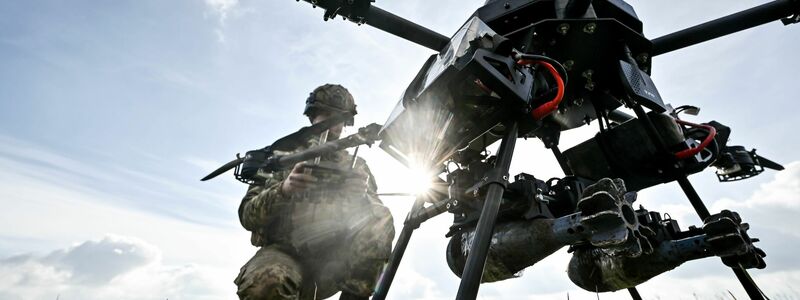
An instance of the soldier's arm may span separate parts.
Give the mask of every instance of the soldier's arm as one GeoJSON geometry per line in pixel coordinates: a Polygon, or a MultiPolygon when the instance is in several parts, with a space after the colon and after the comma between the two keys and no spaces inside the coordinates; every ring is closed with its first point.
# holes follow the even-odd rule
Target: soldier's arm
{"type": "Polygon", "coordinates": [[[300,192],[308,188],[315,186],[316,178],[309,174],[304,173],[306,164],[301,162],[295,165],[290,172],[283,171],[271,173],[264,176],[265,180],[263,185],[251,185],[248,190],[240,205],[239,211],[240,221],[244,228],[250,231],[253,231],[264,226],[267,221],[267,216],[270,210],[271,204],[286,198],[289,195],[300,192]]]}
{"type": "Polygon", "coordinates": [[[378,198],[377,193],[377,185],[376,181],[367,164],[365,160],[358,156],[357,161],[357,165],[362,173],[368,177],[367,188],[367,195],[376,199],[378,198]]]}
{"type": "Polygon", "coordinates": [[[282,197],[281,188],[282,180],[275,178],[270,178],[262,185],[250,185],[239,207],[239,216],[242,226],[249,231],[254,231],[266,224],[266,220],[270,205],[282,197]]]}

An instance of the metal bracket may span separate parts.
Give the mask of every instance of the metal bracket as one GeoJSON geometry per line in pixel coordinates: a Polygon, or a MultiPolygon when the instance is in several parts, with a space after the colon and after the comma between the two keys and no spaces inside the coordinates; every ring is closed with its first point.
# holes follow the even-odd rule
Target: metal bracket
{"type": "Polygon", "coordinates": [[[482,188],[490,185],[491,184],[498,184],[502,186],[504,190],[508,187],[509,183],[509,177],[508,173],[503,174],[503,171],[496,167],[486,172],[485,177],[482,177],[480,181],[466,190],[466,194],[473,194],[477,192],[482,188]]]}
{"type": "Polygon", "coordinates": [[[800,21],[800,11],[799,11],[788,17],[782,18],[781,21],[784,24],[782,25],[787,25],[799,23],[800,21]]]}

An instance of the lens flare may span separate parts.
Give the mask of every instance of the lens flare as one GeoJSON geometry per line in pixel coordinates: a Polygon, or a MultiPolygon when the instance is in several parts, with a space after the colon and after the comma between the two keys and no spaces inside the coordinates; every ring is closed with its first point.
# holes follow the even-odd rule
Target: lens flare
{"type": "Polygon", "coordinates": [[[431,189],[432,185],[431,181],[432,175],[424,169],[416,167],[413,167],[408,170],[407,182],[408,186],[408,192],[412,193],[415,195],[419,195],[427,193],[431,189]]]}

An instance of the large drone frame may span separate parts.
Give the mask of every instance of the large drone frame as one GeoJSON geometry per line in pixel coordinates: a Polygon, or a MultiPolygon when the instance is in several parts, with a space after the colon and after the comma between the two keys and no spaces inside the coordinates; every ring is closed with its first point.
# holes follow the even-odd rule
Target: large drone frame
{"type": "MultiPolygon", "coordinates": [[[[456,299],[476,299],[495,223],[507,180],[511,160],[519,130],[517,122],[512,120],[504,124],[507,129],[501,143],[493,172],[498,177],[487,180],[487,192],[463,274],[456,299]]],[[[776,0],[771,2],[651,40],[652,46],[651,57],[670,52],[780,19],[784,25],[800,22],[800,0],[776,0]]],[[[449,38],[370,4],[375,0],[304,0],[325,9],[325,20],[339,16],[359,24],[367,24],[438,52],[448,44],[449,38]]],[[[424,207],[427,200],[420,196],[415,201],[405,220],[404,225],[373,299],[385,299],[414,230],[427,220],[446,211],[450,203],[446,200],[434,201],[432,206],[424,207]]],[[[689,180],[686,173],[682,173],[676,179],[701,221],[710,216],[709,211],[689,180]]],[[[661,140],[654,124],[640,103],[630,103],[637,118],[642,121],[648,135],[656,147],[666,154],[668,148],[661,140]]],[[[733,271],[751,299],[764,299],[764,295],[745,269],[733,267],[733,271]]],[[[501,11],[524,4],[533,0],[516,0],[502,1],[488,0],[480,11],[501,11]]],[[[566,6],[567,14],[572,10],[582,13],[590,6],[592,0],[570,0],[566,6]]],[[[551,149],[566,175],[572,173],[558,148],[554,144],[551,149]]],[[[628,289],[633,299],[642,299],[634,286],[628,289]]],[[[628,62],[636,67],[636,60],[629,56],[628,62]]],[[[624,113],[616,111],[612,115],[625,117],[624,113]]]]}

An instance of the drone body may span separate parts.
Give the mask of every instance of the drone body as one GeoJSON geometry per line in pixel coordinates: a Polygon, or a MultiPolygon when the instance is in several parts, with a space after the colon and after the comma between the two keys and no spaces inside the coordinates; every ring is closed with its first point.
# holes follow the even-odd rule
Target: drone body
{"type": "Polygon", "coordinates": [[[440,190],[429,198],[417,197],[375,297],[384,300],[411,233],[420,223],[446,211],[454,215],[447,255],[448,265],[462,280],[456,299],[475,299],[480,283],[507,279],[565,246],[574,254],[567,271],[572,282],[585,289],[598,292],[628,289],[634,299],[640,299],[634,286],[688,261],[717,255],[732,269],[752,299],[764,299],[761,292],[744,269],[765,267],[763,250],[756,248],[747,233],[749,226],[734,212],[710,213],[686,177],[714,165],[720,181],[740,180],[759,174],[765,167],[779,170],[783,167],[739,146],[727,146],[730,128],[715,121],[697,124],[680,119],[680,113],[697,109],[688,105],[674,108],[662,98],[650,77],[651,57],[781,18],[785,24],[796,22],[800,1],[781,0],[658,39],[650,40],[642,35],[642,24],[631,6],[620,0],[534,0],[486,1],[450,39],[372,6],[370,1],[309,0],[326,10],[325,19],[341,16],[360,24],[366,23],[438,51],[430,57],[412,81],[381,132],[381,147],[400,161],[447,172],[447,192],[440,190]],[[674,220],[661,218],[659,213],[633,207],[637,191],[677,180],[705,224],[682,231],[674,220]],[[554,154],[566,176],[545,181],[523,173],[511,180],[507,170],[518,137],[538,137],[554,154]],[[563,152],[558,148],[560,132],[593,123],[600,125],[597,136],[563,152]],[[500,139],[502,145],[494,156],[485,155],[486,147],[500,139]],[[622,107],[632,110],[636,117],[621,111],[622,107]],[[417,130],[421,123],[428,130],[417,130]]]}

